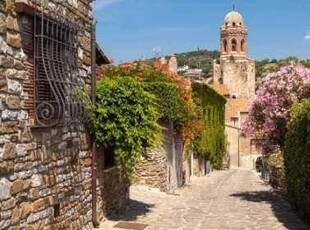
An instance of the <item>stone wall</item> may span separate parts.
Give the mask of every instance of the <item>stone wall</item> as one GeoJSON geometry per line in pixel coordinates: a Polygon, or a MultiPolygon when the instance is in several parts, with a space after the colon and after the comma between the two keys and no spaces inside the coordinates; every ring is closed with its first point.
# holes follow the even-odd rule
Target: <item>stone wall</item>
{"type": "Polygon", "coordinates": [[[122,213],[125,209],[128,204],[129,200],[129,183],[126,183],[120,176],[117,167],[113,167],[105,169],[103,167],[99,162],[102,160],[98,159],[98,168],[97,175],[98,173],[97,197],[97,211],[98,209],[97,215],[101,221],[104,217],[108,217],[114,214],[122,213]]]}
{"type": "MultiPolygon", "coordinates": [[[[118,169],[115,165],[111,164],[106,164],[107,156],[104,154],[109,154],[112,152],[105,152],[103,149],[97,148],[97,201],[97,216],[99,221],[114,214],[122,213],[125,209],[129,201],[129,190],[130,184],[125,180],[121,176],[118,169]]],[[[111,157],[108,158],[111,159],[111,157]]]]}
{"type": "Polygon", "coordinates": [[[163,191],[171,191],[176,188],[181,186],[184,184],[186,175],[185,170],[182,165],[186,165],[183,158],[183,151],[182,140],[180,135],[174,132],[172,124],[165,124],[164,127],[165,127],[163,135],[163,143],[162,147],[156,149],[150,150],[147,154],[147,158],[142,159],[140,163],[136,167],[136,183],[138,184],[147,185],[151,187],[158,188],[163,191]]]}
{"type": "Polygon", "coordinates": [[[161,147],[156,149],[151,150],[147,153],[147,157],[142,159],[136,167],[135,170],[135,183],[143,185],[147,185],[154,188],[158,188],[164,192],[167,188],[167,177],[168,173],[167,166],[167,161],[165,153],[165,148],[161,147]]]}
{"type": "MultiPolygon", "coordinates": [[[[20,32],[19,15],[16,11],[15,4],[18,0],[0,0],[0,7],[0,148],[0,229],[89,229],[91,224],[91,153],[89,149],[89,142],[82,125],[56,128],[32,128],[33,121],[29,119],[32,111],[26,109],[25,102],[30,99],[24,83],[34,77],[27,71],[28,59],[22,48],[22,38],[20,32]]],[[[54,10],[59,7],[69,19],[85,27],[84,33],[79,35],[79,72],[85,83],[90,84],[91,75],[90,60],[90,54],[91,14],[90,1],[84,0],[65,1],[52,0],[44,2],[46,9],[54,10]]],[[[22,0],[26,4],[31,4],[26,0],[22,0]]]]}
{"type": "Polygon", "coordinates": [[[235,59],[231,60],[232,59],[221,57],[221,70],[223,79],[223,83],[228,86],[231,96],[235,96],[237,98],[253,98],[255,95],[255,66],[253,61],[247,58],[243,58],[233,57],[235,59]]]}

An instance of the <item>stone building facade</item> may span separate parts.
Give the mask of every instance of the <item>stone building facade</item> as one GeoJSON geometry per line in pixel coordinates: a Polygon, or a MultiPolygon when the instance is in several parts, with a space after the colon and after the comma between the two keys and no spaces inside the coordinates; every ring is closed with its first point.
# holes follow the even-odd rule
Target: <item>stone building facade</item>
{"type": "MultiPolygon", "coordinates": [[[[189,180],[190,168],[189,163],[185,158],[184,160],[182,138],[181,134],[176,133],[172,123],[168,122],[162,124],[163,130],[163,143],[161,147],[149,150],[147,154],[147,158],[143,158],[135,167],[136,184],[145,185],[162,190],[163,191],[170,192],[179,187],[189,180]]],[[[160,59],[155,60],[153,64],[155,68],[160,68],[173,74],[177,74],[177,60],[174,55],[167,61],[164,57],[160,59]]]]}
{"type": "Polygon", "coordinates": [[[225,117],[226,131],[228,142],[228,153],[230,154],[231,164],[235,166],[252,167],[255,156],[251,150],[251,140],[240,135],[240,128],[248,113],[250,100],[254,98],[255,94],[255,61],[247,56],[247,41],[248,30],[240,13],[233,11],[227,14],[223,24],[220,29],[220,39],[221,55],[219,60],[215,60],[214,65],[213,84],[210,86],[227,98],[226,111],[225,117]]]}
{"type": "Polygon", "coordinates": [[[142,185],[146,185],[151,187],[160,189],[162,191],[170,192],[177,188],[181,186],[185,183],[185,176],[186,162],[183,156],[183,147],[182,138],[180,134],[175,133],[172,123],[167,123],[163,125],[164,129],[163,134],[163,145],[157,149],[153,149],[149,150],[147,154],[147,158],[143,158],[136,167],[136,183],[142,185]]]}
{"type": "MultiPolygon", "coordinates": [[[[90,229],[95,216],[102,206],[97,205],[97,210],[93,210],[92,199],[92,190],[96,184],[96,178],[92,178],[92,153],[90,149],[90,140],[83,125],[85,121],[85,109],[75,96],[76,89],[83,86],[90,92],[94,83],[92,74],[94,70],[93,45],[93,20],[91,12],[91,0],[66,0],[62,1],[54,0],[45,1],[19,0],[0,0],[0,139],[0,229],[90,229]]],[[[115,170],[108,175],[117,179],[115,170]]],[[[100,187],[98,191],[100,196],[100,187]]]]}

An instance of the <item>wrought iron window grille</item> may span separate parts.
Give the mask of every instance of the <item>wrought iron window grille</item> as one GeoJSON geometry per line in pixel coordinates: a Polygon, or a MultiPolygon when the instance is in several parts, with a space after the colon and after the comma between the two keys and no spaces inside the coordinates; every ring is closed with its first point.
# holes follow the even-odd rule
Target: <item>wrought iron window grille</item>
{"type": "Polygon", "coordinates": [[[46,11],[35,10],[34,14],[30,20],[33,20],[29,27],[24,29],[28,35],[28,40],[32,37],[31,47],[28,43],[28,53],[33,51],[33,58],[34,92],[33,105],[34,127],[45,127],[60,126],[85,123],[87,117],[86,112],[82,103],[74,95],[80,87],[85,85],[83,78],[79,76],[78,55],[78,35],[83,32],[80,26],[71,21],[63,15],[57,12],[51,12],[47,14],[46,11]],[[33,36],[29,35],[30,33],[29,28],[32,27],[33,36]]]}

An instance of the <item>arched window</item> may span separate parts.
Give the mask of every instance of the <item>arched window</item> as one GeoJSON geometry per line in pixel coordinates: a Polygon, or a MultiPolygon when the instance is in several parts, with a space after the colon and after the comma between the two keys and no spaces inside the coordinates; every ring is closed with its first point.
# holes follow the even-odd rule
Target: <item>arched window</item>
{"type": "Polygon", "coordinates": [[[246,47],[245,46],[246,44],[244,39],[242,39],[241,42],[241,51],[244,52],[245,52],[246,47]]]}
{"type": "Polygon", "coordinates": [[[235,52],[237,51],[237,43],[236,39],[232,39],[231,43],[232,51],[235,52]]]}
{"type": "Polygon", "coordinates": [[[235,21],[234,23],[233,21],[232,26],[235,27],[236,25],[235,21]]]}
{"type": "Polygon", "coordinates": [[[226,38],[223,42],[223,48],[224,52],[227,52],[227,42],[226,38]]]}

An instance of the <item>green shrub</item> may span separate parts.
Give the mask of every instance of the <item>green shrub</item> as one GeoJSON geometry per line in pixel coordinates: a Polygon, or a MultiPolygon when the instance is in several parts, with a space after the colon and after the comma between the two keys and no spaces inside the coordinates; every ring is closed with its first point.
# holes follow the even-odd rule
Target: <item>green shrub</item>
{"type": "Polygon", "coordinates": [[[144,90],[141,85],[132,78],[128,77],[124,77],[112,78],[106,77],[96,83],[96,103],[93,107],[90,117],[89,129],[91,133],[95,135],[97,144],[102,148],[114,151],[116,163],[125,179],[131,179],[135,163],[139,160],[146,148],[154,146],[159,140],[161,129],[157,122],[159,115],[156,109],[155,100],[154,96],[144,90]]]}
{"type": "Polygon", "coordinates": [[[287,133],[285,139],[284,158],[287,189],[289,197],[294,205],[300,212],[305,218],[310,218],[310,98],[301,103],[293,106],[293,109],[291,114],[291,118],[287,126],[287,133]]]}

